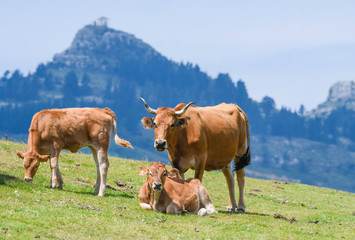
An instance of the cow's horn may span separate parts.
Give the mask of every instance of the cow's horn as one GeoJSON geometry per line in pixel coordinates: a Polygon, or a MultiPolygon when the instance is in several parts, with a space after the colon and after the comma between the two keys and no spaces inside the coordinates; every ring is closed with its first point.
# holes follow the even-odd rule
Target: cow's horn
{"type": "Polygon", "coordinates": [[[146,109],[149,113],[154,114],[156,115],[157,111],[157,110],[150,108],[146,101],[141,97],[140,98],[143,102],[146,109]]]}
{"type": "Polygon", "coordinates": [[[182,110],[178,111],[175,112],[175,116],[180,116],[184,114],[187,110],[190,105],[195,103],[196,102],[191,102],[187,104],[182,110]]]}

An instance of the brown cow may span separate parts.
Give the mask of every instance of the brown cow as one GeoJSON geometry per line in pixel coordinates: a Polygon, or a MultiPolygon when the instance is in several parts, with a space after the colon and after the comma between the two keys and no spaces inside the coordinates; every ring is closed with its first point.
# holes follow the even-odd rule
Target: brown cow
{"type": "Polygon", "coordinates": [[[232,211],[245,212],[244,193],[245,174],[243,168],[250,164],[250,142],[249,125],[247,117],[243,111],[235,104],[227,104],[223,103],[216,106],[208,107],[202,107],[190,106],[194,103],[184,104],[178,104],[174,109],[163,107],[156,109],[151,109],[142,97],[147,112],[157,115],[153,118],[143,117],[142,119],[143,126],[147,129],[154,128],[155,137],[154,146],[158,152],[167,149],[171,165],[176,168],[183,174],[190,168],[195,170],[195,178],[202,180],[204,170],[217,170],[221,169],[226,179],[229,190],[229,203],[228,210],[232,211]],[[239,198],[238,205],[236,204],[234,174],[232,170],[231,164],[232,158],[235,161],[239,191],[239,198]],[[246,138],[248,148],[246,149],[246,138]]]}
{"type": "Polygon", "coordinates": [[[181,178],[178,170],[174,168],[169,170],[166,169],[164,164],[157,162],[153,162],[149,168],[141,166],[141,170],[140,175],[146,175],[146,181],[141,188],[139,194],[140,205],[142,209],[151,210],[151,209],[169,214],[179,214],[185,212],[191,212],[195,213],[198,212],[198,215],[203,216],[207,214],[217,213],[210,199],[207,191],[198,179],[190,179],[186,181],[181,178]]]}
{"type": "Polygon", "coordinates": [[[50,188],[62,188],[63,182],[59,169],[58,160],[60,152],[63,148],[72,152],[76,152],[80,149],[87,146],[91,149],[96,164],[97,172],[97,179],[94,193],[103,196],[105,196],[107,172],[109,165],[107,154],[110,142],[111,130],[113,133],[116,144],[120,145],[124,147],[133,148],[129,142],[119,138],[116,131],[116,125],[117,119],[113,111],[107,108],[103,109],[95,108],[69,108],[65,109],[42,110],[34,115],[29,129],[28,146],[27,153],[16,151],[19,157],[24,159],[25,175],[25,181],[31,182],[41,162],[45,162],[51,159],[50,164],[52,174],[50,188]]]}

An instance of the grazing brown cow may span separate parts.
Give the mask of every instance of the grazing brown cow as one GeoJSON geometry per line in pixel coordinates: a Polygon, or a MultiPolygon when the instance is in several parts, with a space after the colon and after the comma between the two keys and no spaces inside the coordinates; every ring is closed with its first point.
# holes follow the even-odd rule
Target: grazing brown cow
{"type": "Polygon", "coordinates": [[[34,115],[29,129],[28,146],[27,153],[16,151],[19,157],[24,159],[25,175],[25,181],[31,182],[41,162],[45,162],[50,159],[50,166],[52,171],[51,184],[51,188],[62,188],[63,182],[59,169],[58,160],[60,152],[63,148],[72,152],[76,152],[80,149],[87,146],[91,149],[96,164],[97,172],[97,179],[94,193],[103,196],[105,196],[107,172],[109,165],[107,154],[110,142],[111,130],[113,133],[116,144],[120,145],[124,147],[133,148],[129,142],[119,138],[116,131],[116,125],[117,119],[113,111],[107,108],[103,109],[95,108],[70,108],[64,109],[42,110],[34,115]]]}
{"type": "Polygon", "coordinates": [[[202,107],[190,106],[194,103],[184,104],[178,104],[174,109],[163,107],[156,109],[151,109],[142,97],[146,110],[150,113],[155,114],[155,118],[150,118],[146,117],[142,118],[143,126],[148,129],[154,128],[155,137],[154,146],[158,152],[167,149],[171,165],[176,168],[183,174],[190,168],[195,170],[195,178],[202,180],[204,170],[217,170],[221,169],[226,179],[229,190],[229,203],[228,210],[231,211],[245,212],[244,193],[245,174],[243,168],[250,164],[250,142],[249,125],[247,117],[243,111],[235,104],[227,104],[223,103],[216,106],[208,107],[202,107]],[[236,204],[234,174],[231,165],[232,158],[235,161],[239,191],[239,198],[238,205],[236,204]],[[248,147],[246,150],[246,138],[248,147]]]}
{"type": "Polygon", "coordinates": [[[157,162],[153,162],[149,168],[140,166],[141,170],[140,175],[146,175],[146,181],[140,190],[139,195],[141,209],[154,210],[171,214],[178,214],[184,212],[190,212],[197,213],[201,216],[208,214],[217,213],[210,199],[207,191],[198,179],[194,179],[184,180],[180,175],[178,170],[174,168],[169,170],[166,169],[164,164],[157,162]]]}

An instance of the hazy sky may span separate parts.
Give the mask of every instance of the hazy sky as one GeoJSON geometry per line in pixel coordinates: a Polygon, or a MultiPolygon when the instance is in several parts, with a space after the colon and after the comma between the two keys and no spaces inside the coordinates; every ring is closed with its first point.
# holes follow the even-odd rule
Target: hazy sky
{"type": "Polygon", "coordinates": [[[355,80],[355,1],[351,0],[222,0],[152,0],[148,1],[124,0],[103,0],[99,1],[81,0],[42,1],[32,0],[0,0],[0,76],[7,70],[19,69],[24,73],[33,72],[39,63],[51,61],[54,54],[64,50],[69,46],[76,32],[85,25],[102,16],[109,17],[109,27],[131,33],[149,44],[168,58],[178,62],[191,62],[200,66],[201,70],[214,77],[219,73],[229,73],[234,81],[241,79],[245,81],[250,96],[258,101],[267,95],[275,99],[278,107],[285,106],[296,110],[303,103],[308,111],[326,99],[329,87],[337,81],[355,80]]]}

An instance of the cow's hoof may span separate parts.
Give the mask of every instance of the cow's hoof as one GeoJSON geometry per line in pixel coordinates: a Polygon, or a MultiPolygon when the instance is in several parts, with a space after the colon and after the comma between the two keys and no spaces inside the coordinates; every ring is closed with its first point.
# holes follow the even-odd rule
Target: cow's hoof
{"type": "Polygon", "coordinates": [[[237,213],[245,213],[245,209],[239,208],[241,209],[237,209],[237,213]]]}
{"type": "Polygon", "coordinates": [[[227,212],[232,213],[236,212],[235,211],[235,208],[230,206],[227,207],[227,212]]]}
{"type": "Polygon", "coordinates": [[[204,216],[208,214],[208,213],[207,209],[203,208],[202,208],[198,211],[198,215],[200,216],[204,216]]]}
{"type": "Polygon", "coordinates": [[[208,214],[218,214],[218,211],[214,210],[210,211],[208,211],[208,214]]]}
{"type": "Polygon", "coordinates": [[[104,197],[105,193],[99,193],[98,196],[100,197],[104,197]]]}

